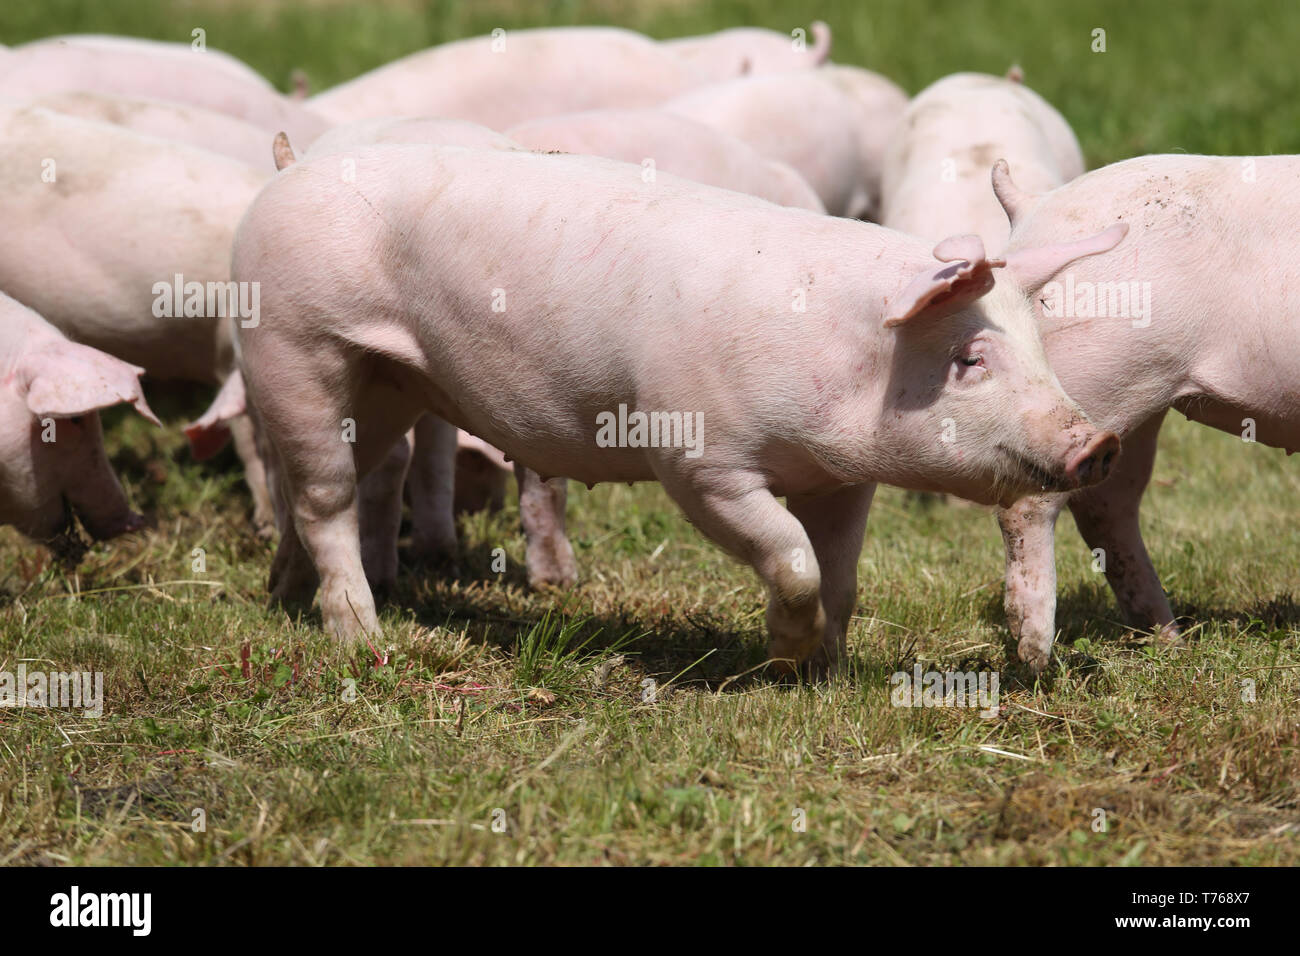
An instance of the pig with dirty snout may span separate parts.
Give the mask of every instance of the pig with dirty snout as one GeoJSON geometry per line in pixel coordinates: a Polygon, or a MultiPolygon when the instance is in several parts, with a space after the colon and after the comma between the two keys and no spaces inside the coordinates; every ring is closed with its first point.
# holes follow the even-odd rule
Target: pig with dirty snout
{"type": "Polygon", "coordinates": [[[74,515],[94,538],[103,540],[142,528],[145,520],[132,511],[106,457],[97,411],[121,403],[132,404],[147,420],[159,424],[144,398],[138,379],[143,370],[87,346],[72,343],[34,311],[0,293],[0,524],[10,524],[33,540],[49,544],[62,558],[75,553],[73,522],[74,515]]]}
{"type": "Polygon", "coordinates": [[[1126,453],[1108,482],[1070,494],[1036,494],[997,512],[1006,548],[1005,609],[1021,660],[1036,673],[1049,666],[1056,632],[1055,522],[1067,505],[1088,551],[1098,558],[1126,621],[1163,641],[1178,639],[1179,627],[1145,544],[1139,520],[1140,504],[1152,475],[1161,425],[1171,407],[1196,421],[1247,440],[1243,454],[1264,455],[1261,445],[1300,452],[1300,354],[1295,347],[1300,326],[1300,261],[1295,240],[1300,224],[1300,156],[1204,156],[1176,154],[1138,157],[1107,166],[1045,193],[1025,188],[1014,165],[997,164],[992,184],[1011,224],[1010,250],[1029,248],[1052,236],[1082,235],[1104,223],[1123,221],[1131,231],[1121,249],[1081,262],[1022,291],[1038,314],[1047,353],[1064,386],[1094,420],[1122,435],[1126,453]]]}
{"type": "Polygon", "coordinates": [[[345,641],[379,628],[358,542],[357,485],[419,416],[429,412],[470,431],[544,477],[565,476],[586,482],[657,480],[705,536],[753,567],[767,588],[771,657],[787,669],[805,661],[817,671],[841,658],[856,592],[858,554],[876,481],[951,492],[988,502],[1100,481],[1118,450],[1115,437],[1094,427],[1060,388],[1044,357],[1028,301],[998,278],[1002,270],[1030,276],[1118,244],[1123,226],[1073,243],[1022,250],[1009,260],[990,260],[976,237],[954,237],[934,247],[878,226],[822,216],[664,175],[651,184],[629,181],[625,165],[597,158],[412,145],[382,145],[356,151],[357,176],[345,183],[309,158],[284,171],[261,192],[239,227],[232,266],[237,280],[261,282],[263,322],[237,331],[241,365],[251,402],[277,454],[290,517],[271,570],[275,602],[308,604],[319,590],[325,626],[345,641]],[[612,422],[659,413],[659,440],[612,422]],[[337,262],[371,262],[366,270],[337,270],[337,262]],[[350,441],[339,430],[348,418],[356,425],[350,441]],[[313,241],[285,243],[286,229],[313,241]]]}

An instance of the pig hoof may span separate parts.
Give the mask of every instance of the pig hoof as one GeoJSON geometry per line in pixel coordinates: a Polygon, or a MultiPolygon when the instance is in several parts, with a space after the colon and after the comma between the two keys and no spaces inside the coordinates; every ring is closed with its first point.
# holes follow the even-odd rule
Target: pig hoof
{"type": "Polygon", "coordinates": [[[819,662],[818,644],[797,644],[788,640],[774,640],[769,644],[768,655],[771,663],[770,670],[775,674],[786,677],[792,677],[796,675],[812,675],[825,668],[824,658],[819,662]]]}
{"type": "Polygon", "coordinates": [[[548,546],[528,549],[526,556],[527,574],[530,588],[537,590],[548,588],[568,589],[574,586],[578,579],[576,560],[572,547],[567,538],[561,538],[558,543],[552,543],[548,546]]]}
{"type": "Polygon", "coordinates": [[[800,671],[804,679],[809,682],[819,683],[828,681],[838,673],[838,662],[830,660],[823,649],[820,649],[801,664],[800,671]]]}
{"type": "Polygon", "coordinates": [[[561,572],[552,573],[549,569],[535,574],[530,570],[528,581],[530,588],[538,591],[551,589],[560,590],[566,590],[574,586],[577,582],[576,572],[565,573],[561,572]]]}
{"type": "Polygon", "coordinates": [[[782,680],[793,680],[799,673],[799,665],[793,658],[780,656],[769,651],[769,662],[768,672],[775,677],[782,680]]]}
{"type": "Polygon", "coordinates": [[[1179,625],[1174,621],[1157,628],[1154,632],[1154,638],[1156,643],[1163,646],[1186,646],[1186,642],[1182,635],[1179,625]]]}
{"type": "Polygon", "coordinates": [[[283,609],[290,612],[309,610],[317,589],[317,581],[306,578],[295,581],[291,574],[279,574],[277,580],[270,581],[270,591],[269,608],[274,609],[283,609]]]}
{"type": "Polygon", "coordinates": [[[457,559],[456,549],[447,550],[442,548],[418,548],[412,545],[409,554],[409,560],[412,566],[421,570],[434,572],[437,577],[454,579],[460,576],[461,569],[457,559]]]}
{"type": "Polygon", "coordinates": [[[1046,647],[1026,639],[1021,641],[1018,647],[1018,657],[1035,676],[1042,674],[1049,662],[1051,654],[1051,648],[1050,644],[1046,647]]]}
{"type": "Polygon", "coordinates": [[[459,550],[457,539],[453,537],[449,540],[432,540],[419,536],[413,535],[409,553],[412,561],[420,566],[431,567],[440,567],[454,564],[459,550]]]}
{"type": "Polygon", "coordinates": [[[274,521],[269,520],[262,522],[254,521],[254,532],[256,537],[260,540],[265,541],[269,541],[273,539],[276,533],[276,526],[274,521]]]}

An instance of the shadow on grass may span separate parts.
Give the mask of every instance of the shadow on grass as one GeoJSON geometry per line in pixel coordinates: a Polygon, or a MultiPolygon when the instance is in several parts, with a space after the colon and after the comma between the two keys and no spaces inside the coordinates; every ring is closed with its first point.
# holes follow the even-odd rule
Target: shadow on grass
{"type": "Polygon", "coordinates": [[[679,685],[693,685],[711,691],[733,691],[774,680],[764,676],[766,635],[737,627],[720,612],[710,609],[683,609],[662,605],[634,609],[618,604],[612,610],[596,611],[592,595],[581,582],[574,589],[529,590],[522,561],[510,561],[503,573],[492,572],[493,548],[486,543],[461,549],[454,576],[447,569],[402,563],[397,585],[384,607],[408,613],[422,627],[467,627],[471,638],[514,654],[522,637],[550,616],[559,615],[575,627],[573,639],[592,655],[617,652],[627,655],[644,674],[679,685]]]}
{"type": "MultiPolygon", "coordinates": [[[[1069,587],[1058,594],[1056,617],[1057,635],[1053,650],[1055,658],[1074,674],[1102,673],[1102,662],[1085,652],[1071,649],[1082,640],[1085,647],[1092,642],[1111,647],[1133,649],[1149,644],[1155,639],[1150,632],[1126,624],[1108,586],[1090,582],[1069,587]]],[[[1171,596],[1176,618],[1184,633],[1195,641],[1197,625],[1225,624],[1237,626],[1244,631],[1259,630],[1270,633],[1300,630],[1300,604],[1290,592],[1240,607],[1226,607],[1178,600],[1177,595],[1171,596]]],[[[999,591],[988,596],[979,612],[982,620],[1000,629],[1010,674],[1024,684],[1032,684],[1035,680],[1050,688],[1058,668],[1052,667],[1037,679],[1018,663],[1016,646],[1006,627],[1003,592],[999,591]]]]}
{"type": "Polygon", "coordinates": [[[1292,594],[1285,592],[1266,600],[1258,600],[1244,607],[1230,608],[1177,600],[1174,606],[1179,622],[1185,630],[1199,623],[1218,623],[1233,624],[1245,630],[1263,629],[1270,632],[1300,630],[1300,605],[1292,594]]]}

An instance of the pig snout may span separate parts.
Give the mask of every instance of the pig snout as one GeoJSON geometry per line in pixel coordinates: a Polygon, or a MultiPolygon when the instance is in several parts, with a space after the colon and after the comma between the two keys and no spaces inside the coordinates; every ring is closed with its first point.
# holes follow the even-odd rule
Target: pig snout
{"type": "Polygon", "coordinates": [[[128,509],[124,513],[116,514],[106,517],[93,516],[85,512],[80,512],[79,516],[88,533],[96,540],[102,541],[144,529],[147,525],[146,518],[128,509]]]}
{"type": "Polygon", "coordinates": [[[1118,437],[1112,432],[1105,431],[1095,433],[1069,460],[1066,467],[1066,478],[1072,488],[1080,488],[1099,483],[1107,477],[1119,453],[1120,445],[1118,437]]]}

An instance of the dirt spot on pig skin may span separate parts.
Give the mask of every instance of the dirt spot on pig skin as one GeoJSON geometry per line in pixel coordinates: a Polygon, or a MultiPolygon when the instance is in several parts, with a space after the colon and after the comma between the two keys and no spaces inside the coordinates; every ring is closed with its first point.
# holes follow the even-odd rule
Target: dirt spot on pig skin
{"type": "Polygon", "coordinates": [[[1000,148],[994,143],[979,143],[968,148],[966,157],[976,170],[991,169],[995,162],[1000,158],[1000,148]]]}

